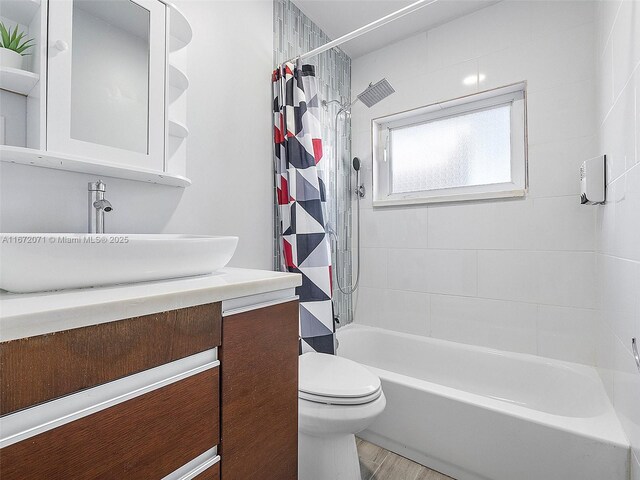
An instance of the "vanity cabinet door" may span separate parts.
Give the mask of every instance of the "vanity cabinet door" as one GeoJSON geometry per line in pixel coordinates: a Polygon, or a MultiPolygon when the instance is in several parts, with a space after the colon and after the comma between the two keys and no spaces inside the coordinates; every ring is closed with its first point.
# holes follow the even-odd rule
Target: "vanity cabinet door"
{"type": "Polygon", "coordinates": [[[90,162],[117,164],[160,171],[164,169],[165,107],[166,6],[158,0],[50,0],[49,6],[47,133],[47,150],[51,152],[77,155],[90,162]]]}
{"type": "Polygon", "coordinates": [[[259,479],[264,480],[297,480],[298,386],[298,301],[285,303],[223,317],[222,326],[221,367],[221,472],[223,480],[259,479]]]}

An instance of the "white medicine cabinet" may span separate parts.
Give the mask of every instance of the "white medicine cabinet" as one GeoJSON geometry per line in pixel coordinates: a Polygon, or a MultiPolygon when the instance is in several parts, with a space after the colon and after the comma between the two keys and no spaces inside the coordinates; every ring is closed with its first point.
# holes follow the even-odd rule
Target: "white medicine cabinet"
{"type": "Polygon", "coordinates": [[[0,157],[2,161],[185,187],[191,183],[186,177],[186,92],[189,82],[186,73],[186,46],[192,38],[192,31],[188,21],[174,5],[158,0],[0,0],[0,19],[7,28],[17,28],[35,43],[19,68],[0,64],[0,157]]]}

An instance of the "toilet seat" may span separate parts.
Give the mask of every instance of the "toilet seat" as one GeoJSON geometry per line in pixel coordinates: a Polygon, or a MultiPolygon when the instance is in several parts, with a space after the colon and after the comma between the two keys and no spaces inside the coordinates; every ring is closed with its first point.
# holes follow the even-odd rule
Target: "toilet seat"
{"type": "Polygon", "coordinates": [[[350,360],[332,355],[310,352],[299,357],[299,399],[330,405],[362,405],[380,398],[382,391],[379,378],[363,366],[350,360]]]}
{"type": "Polygon", "coordinates": [[[298,398],[303,400],[330,405],[362,405],[373,401],[379,398],[383,389],[379,389],[371,395],[363,397],[336,397],[317,395],[310,394],[299,391],[298,394],[298,398]]]}

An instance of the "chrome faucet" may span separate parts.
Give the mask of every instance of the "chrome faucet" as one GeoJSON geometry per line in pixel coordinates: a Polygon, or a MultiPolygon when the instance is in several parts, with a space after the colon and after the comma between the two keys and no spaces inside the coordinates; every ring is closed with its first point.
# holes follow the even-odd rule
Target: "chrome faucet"
{"type": "Polygon", "coordinates": [[[88,233],[104,233],[104,213],[109,212],[113,210],[112,206],[109,201],[104,198],[104,194],[107,186],[100,180],[96,182],[89,182],[88,187],[88,197],[89,201],[88,210],[88,233]]]}

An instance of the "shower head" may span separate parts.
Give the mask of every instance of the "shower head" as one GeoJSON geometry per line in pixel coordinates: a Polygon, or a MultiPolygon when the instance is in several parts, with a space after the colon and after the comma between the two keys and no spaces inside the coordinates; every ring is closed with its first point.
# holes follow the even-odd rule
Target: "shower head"
{"type": "Polygon", "coordinates": [[[354,157],[352,162],[353,168],[357,173],[360,169],[360,160],[358,157],[354,157]]]}
{"type": "Polygon", "coordinates": [[[376,104],[396,91],[393,88],[387,80],[384,78],[375,84],[371,84],[361,93],[356,97],[369,108],[376,104]]]}

